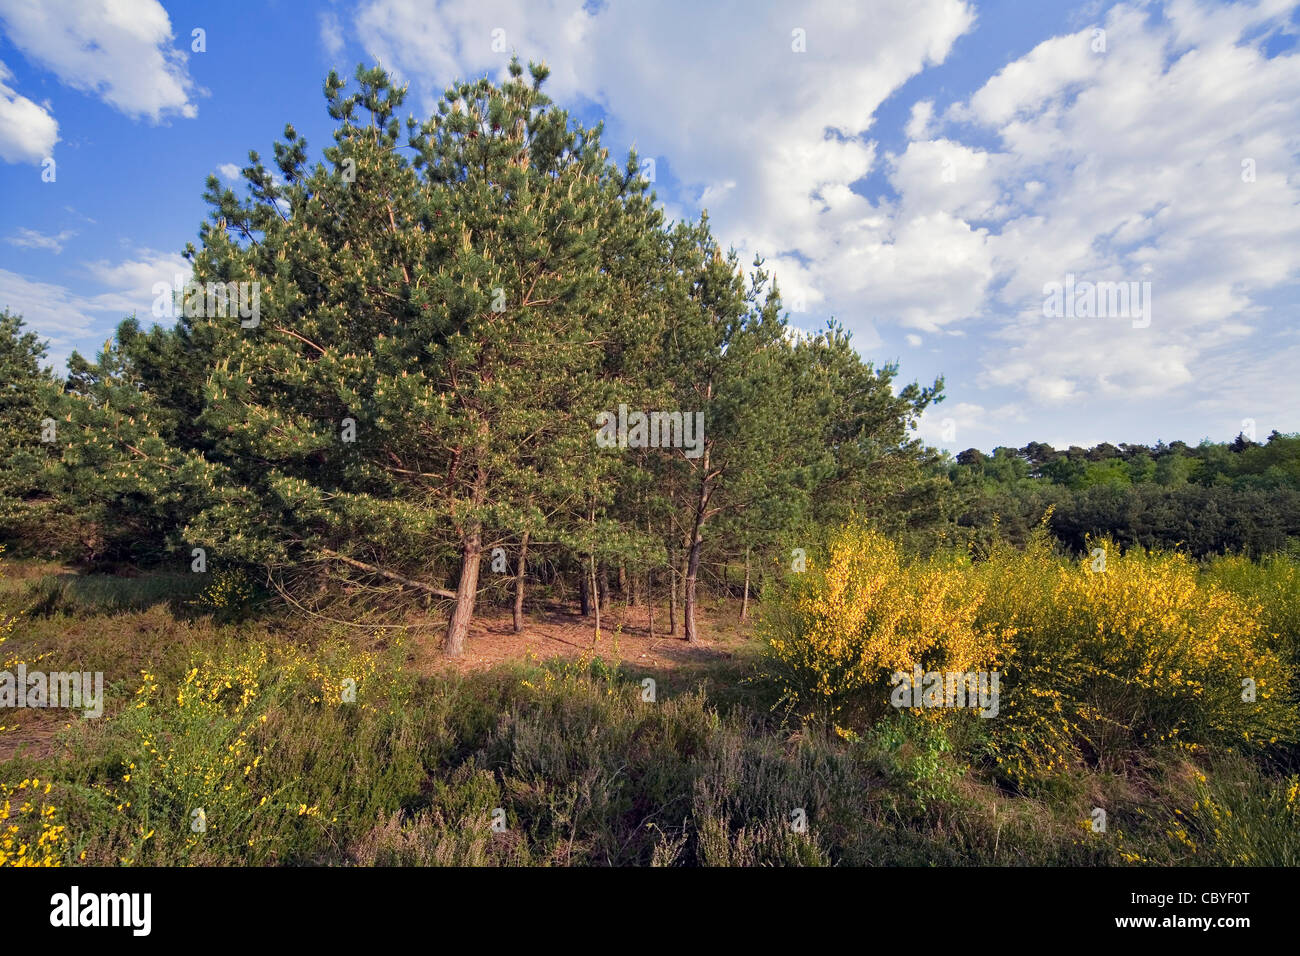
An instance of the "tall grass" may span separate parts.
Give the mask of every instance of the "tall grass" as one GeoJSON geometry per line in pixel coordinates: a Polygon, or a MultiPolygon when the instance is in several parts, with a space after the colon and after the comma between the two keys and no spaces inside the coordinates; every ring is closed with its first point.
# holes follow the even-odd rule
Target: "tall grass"
{"type": "Polygon", "coordinates": [[[196,664],[167,684],[148,673],[132,705],[114,718],[73,722],[58,758],[21,757],[2,767],[6,779],[35,775],[52,784],[53,821],[62,828],[61,861],[99,865],[390,864],[447,865],[869,865],[1019,861],[1031,857],[1093,863],[1098,855],[1042,808],[1002,813],[995,839],[982,802],[956,792],[958,785],[999,801],[996,790],[934,766],[931,753],[914,751],[906,734],[854,744],[782,733],[763,713],[736,708],[723,716],[698,690],[650,703],[642,700],[640,682],[597,661],[499,669],[472,677],[409,678],[388,658],[370,656],[368,665],[341,644],[292,649],[256,641],[196,664]],[[328,694],[342,673],[363,673],[356,703],[334,702],[328,694]]]}
{"type": "Polygon", "coordinates": [[[138,610],[164,603],[177,610],[198,599],[209,584],[205,575],[174,572],[158,572],[134,577],[107,575],[49,574],[29,583],[14,599],[24,602],[30,615],[38,617],[62,614],[67,615],[138,610]]]}

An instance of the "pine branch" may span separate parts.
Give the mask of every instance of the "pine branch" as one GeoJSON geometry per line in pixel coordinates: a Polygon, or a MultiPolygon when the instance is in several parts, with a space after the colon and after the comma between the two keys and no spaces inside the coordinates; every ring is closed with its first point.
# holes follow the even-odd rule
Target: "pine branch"
{"type": "Polygon", "coordinates": [[[384,569],[377,567],[340,554],[328,549],[321,549],[321,555],[325,557],[340,561],[345,564],[383,577],[432,594],[441,597],[454,600],[457,596],[455,592],[434,587],[426,583],[414,580],[384,569]]]}

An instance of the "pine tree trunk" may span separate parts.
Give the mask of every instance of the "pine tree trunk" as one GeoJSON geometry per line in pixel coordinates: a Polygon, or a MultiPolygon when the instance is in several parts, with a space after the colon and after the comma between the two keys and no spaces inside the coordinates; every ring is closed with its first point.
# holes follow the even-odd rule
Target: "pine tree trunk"
{"type": "Polygon", "coordinates": [[[692,540],[687,557],[686,572],[684,576],[684,597],[683,606],[684,638],[687,643],[697,642],[698,634],[695,617],[697,577],[701,552],[702,539],[697,536],[692,540]]]}
{"type": "Polygon", "coordinates": [[[464,645],[475,608],[482,553],[482,525],[479,512],[486,496],[488,476],[481,464],[477,469],[471,502],[471,510],[463,527],[462,538],[462,564],[452,613],[449,621],[444,644],[444,652],[450,656],[458,657],[464,653],[464,645]]]}
{"type": "Polygon", "coordinates": [[[600,594],[597,577],[596,563],[593,556],[589,559],[590,579],[590,584],[594,609],[594,625],[593,646],[599,641],[600,635],[601,605],[600,594]]]}
{"type": "Polygon", "coordinates": [[[646,576],[646,591],[649,625],[649,635],[652,641],[655,637],[654,628],[654,618],[655,598],[652,571],[647,569],[646,576]]]}
{"type": "Polygon", "coordinates": [[[444,643],[444,652],[450,656],[461,656],[464,652],[464,645],[474,610],[482,552],[481,543],[481,530],[475,522],[464,538],[462,546],[462,565],[452,614],[448,626],[444,643]]]}
{"type": "Polygon", "coordinates": [[[708,504],[712,491],[708,478],[710,465],[709,449],[706,445],[701,461],[701,476],[689,546],[685,579],[685,592],[683,605],[684,637],[689,644],[698,640],[698,632],[695,618],[696,598],[696,586],[702,547],[702,533],[707,513],[708,504]]]}
{"type": "Polygon", "coordinates": [[[670,552],[669,559],[669,635],[675,637],[677,629],[677,579],[675,562],[670,552]]]}
{"type": "Polygon", "coordinates": [[[581,613],[584,618],[590,616],[591,612],[589,593],[590,580],[587,569],[583,568],[580,580],[579,587],[581,606],[581,613]]]}
{"type": "Polygon", "coordinates": [[[750,592],[751,571],[750,548],[747,547],[745,555],[745,572],[742,602],[742,607],[740,617],[741,622],[746,621],[747,616],[750,592]]]}
{"type": "Polygon", "coordinates": [[[525,592],[525,583],[526,563],[529,535],[525,530],[522,536],[516,576],[513,615],[513,628],[515,633],[521,633],[523,629],[523,611],[525,592]]]}

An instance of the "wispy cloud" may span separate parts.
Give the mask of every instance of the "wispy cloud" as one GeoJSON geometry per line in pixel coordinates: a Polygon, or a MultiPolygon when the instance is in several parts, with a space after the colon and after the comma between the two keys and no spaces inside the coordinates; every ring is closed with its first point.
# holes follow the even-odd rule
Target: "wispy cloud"
{"type": "Polygon", "coordinates": [[[20,227],[15,235],[6,237],[4,241],[21,248],[42,249],[51,251],[57,255],[62,252],[65,242],[77,235],[76,231],[66,230],[54,235],[47,235],[31,229],[20,227]]]}

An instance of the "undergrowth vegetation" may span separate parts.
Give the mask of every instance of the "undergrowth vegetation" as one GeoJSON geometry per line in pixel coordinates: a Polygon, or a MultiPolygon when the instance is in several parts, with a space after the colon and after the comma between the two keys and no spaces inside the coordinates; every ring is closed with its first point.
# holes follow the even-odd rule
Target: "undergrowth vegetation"
{"type": "MultiPolygon", "coordinates": [[[[645,700],[640,672],[595,656],[420,675],[407,666],[413,634],[373,638],[269,615],[232,619],[179,590],[141,608],[158,584],[130,578],[79,586],[14,628],[6,660],[49,654],[63,666],[103,671],[109,698],[103,719],[68,718],[46,748],[21,748],[0,766],[0,862],[57,865],[1021,865],[1293,865],[1300,860],[1300,777],[1295,776],[1295,566],[1225,557],[1202,567],[1177,554],[1119,550],[1103,541],[1104,564],[1061,557],[1041,534],[1027,546],[909,558],[879,533],[851,524],[808,561],[808,570],[764,594],[751,677],[720,695],[703,683],[645,700]],[[924,671],[999,671],[1001,699],[995,717],[962,708],[892,706],[893,673],[924,671]]],[[[33,577],[24,588],[4,589],[5,621],[50,591],[48,577],[33,577]]]]}

